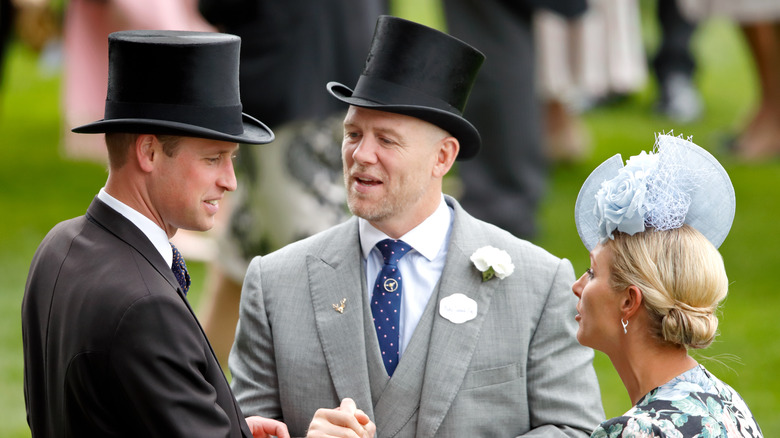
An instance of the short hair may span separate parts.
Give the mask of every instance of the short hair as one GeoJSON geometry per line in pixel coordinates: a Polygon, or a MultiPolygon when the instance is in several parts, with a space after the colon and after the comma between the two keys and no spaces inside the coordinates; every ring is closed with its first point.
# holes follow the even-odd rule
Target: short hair
{"type": "Polygon", "coordinates": [[[719,304],[727,295],[728,281],[722,257],[712,243],[692,226],[684,225],[680,228],[662,231],[651,229],[632,235],[617,233],[603,245],[611,250],[612,257],[610,282],[612,287],[619,291],[635,284],[642,292],[644,305],[651,318],[653,335],[660,340],[689,349],[705,348],[711,344],[717,333],[718,319],[715,313],[719,304]]]}
{"type": "MultiPolygon", "coordinates": [[[[136,133],[106,133],[105,138],[108,154],[109,164],[110,168],[120,168],[126,164],[129,150],[131,145],[134,145],[140,134],[136,133]]],[[[173,156],[176,152],[180,141],[182,137],[174,135],[155,135],[162,145],[164,153],[169,156],[173,156]]]]}

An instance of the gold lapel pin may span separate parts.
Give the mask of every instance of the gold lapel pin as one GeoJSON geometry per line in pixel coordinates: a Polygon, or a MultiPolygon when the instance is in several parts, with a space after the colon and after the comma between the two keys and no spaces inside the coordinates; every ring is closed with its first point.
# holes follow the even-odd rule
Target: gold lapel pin
{"type": "Polygon", "coordinates": [[[332,304],[333,309],[338,312],[342,314],[343,314],[345,307],[346,298],[344,298],[340,301],[340,305],[332,304]]]}

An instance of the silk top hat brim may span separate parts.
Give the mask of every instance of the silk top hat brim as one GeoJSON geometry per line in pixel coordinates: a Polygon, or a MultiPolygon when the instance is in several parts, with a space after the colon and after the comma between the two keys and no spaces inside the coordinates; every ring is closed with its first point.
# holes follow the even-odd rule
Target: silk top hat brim
{"type": "Polygon", "coordinates": [[[149,133],[163,135],[176,135],[250,144],[266,144],[272,142],[275,137],[272,131],[261,122],[245,113],[241,113],[242,121],[242,126],[240,134],[233,134],[205,127],[188,121],[182,122],[167,120],[160,120],[149,118],[136,118],[104,119],[74,128],[73,132],[86,134],[109,133],[149,133]]]}
{"type": "Polygon", "coordinates": [[[74,128],[73,133],[144,133],[177,135],[251,144],[263,144],[273,141],[274,133],[260,121],[242,112],[239,85],[239,64],[240,38],[234,35],[205,32],[175,31],[125,31],[112,33],[109,37],[109,77],[104,119],[74,128]]]}
{"type": "Polygon", "coordinates": [[[485,58],[483,54],[468,44],[442,32],[410,21],[390,16],[379,16],[366,63],[354,89],[337,82],[328,82],[327,87],[330,94],[343,102],[360,107],[411,116],[431,123],[447,131],[460,142],[460,150],[457,159],[462,161],[476,155],[481,145],[481,140],[478,130],[469,122],[462,115],[477,74],[485,58]]]}

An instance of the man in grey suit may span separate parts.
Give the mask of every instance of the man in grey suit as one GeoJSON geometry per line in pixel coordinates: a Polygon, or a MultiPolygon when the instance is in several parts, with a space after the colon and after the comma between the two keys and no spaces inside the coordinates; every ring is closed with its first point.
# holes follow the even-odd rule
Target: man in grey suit
{"type": "Polygon", "coordinates": [[[338,226],[252,261],[244,283],[237,336],[230,358],[234,393],[244,413],[284,420],[292,436],[356,436],[404,437],[507,436],[587,436],[604,416],[590,350],[580,347],[575,338],[575,303],[569,289],[575,278],[570,263],[467,214],[453,198],[442,194],[442,180],[457,159],[473,158],[481,145],[477,130],[461,115],[483,56],[478,50],[441,32],[399,18],[380,16],[365,66],[354,90],[334,82],[328,84],[329,93],[350,105],[344,124],[342,154],[349,206],[355,217],[338,226]]]}

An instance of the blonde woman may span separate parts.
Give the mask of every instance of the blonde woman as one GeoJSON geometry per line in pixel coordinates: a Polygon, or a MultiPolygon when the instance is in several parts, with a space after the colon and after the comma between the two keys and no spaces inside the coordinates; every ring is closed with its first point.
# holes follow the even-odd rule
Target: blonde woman
{"type": "Polygon", "coordinates": [[[590,252],[591,266],[571,288],[579,300],[576,319],[579,323],[577,338],[581,344],[603,352],[609,357],[625,385],[634,406],[622,416],[605,421],[593,432],[592,437],[692,437],[696,436],[763,437],[762,433],[745,402],[735,390],[712,374],[687,353],[689,349],[706,348],[713,340],[718,328],[717,307],[727,295],[728,281],[722,258],[717,249],[727,235],[733,220],[735,203],[733,187],[724,169],[709,153],[694,144],[679,137],[658,135],[654,152],[633,156],[624,167],[620,155],[616,155],[594,170],[581,189],[575,209],[575,218],[580,236],[590,252]]]}

